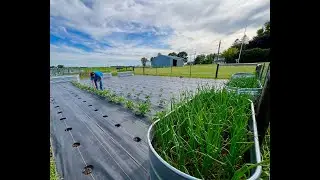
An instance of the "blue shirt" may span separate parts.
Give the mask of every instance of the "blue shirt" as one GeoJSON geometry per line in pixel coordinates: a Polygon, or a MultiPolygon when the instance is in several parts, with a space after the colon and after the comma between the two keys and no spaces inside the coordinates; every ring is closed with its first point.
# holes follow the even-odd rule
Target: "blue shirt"
{"type": "Polygon", "coordinates": [[[97,81],[98,79],[102,79],[103,77],[103,73],[98,71],[97,72],[93,72],[95,73],[95,77],[94,78],[92,77],[91,76],[91,80],[97,81]]]}

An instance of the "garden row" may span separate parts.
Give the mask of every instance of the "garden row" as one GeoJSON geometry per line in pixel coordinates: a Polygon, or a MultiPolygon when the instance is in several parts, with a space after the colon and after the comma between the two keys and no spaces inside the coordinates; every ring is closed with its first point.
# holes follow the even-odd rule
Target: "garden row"
{"type": "MultiPolygon", "coordinates": [[[[223,82],[226,80],[206,80],[200,79],[178,78],[161,77],[153,76],[130,76],[132,77],[121,78],[117,77],[107,78],[103,79],[103,85],[105,85],[105,90],[106,90],[117,96],[122,97],[135,103],[136,104],[140,104],[146,101],[150,102],[150,111],[146,114],[149,116],[154,116],[158,112],[170,107],[172,101],[174,101],[179,98],[180,93],[183,92],[194,93],[198,85],[205,84],[212,84],[216,86],[223,86],[223,82]]],[[[92,82],[89,80],[81,80],[81,84],[84,84],[88,86],[92,86],[92,82]]]]}
{"type": "MultiPolygon", "coordinates": [[[[108,90],[97,90],[97,89],[93,87],[88,85],[84,85],[80,83],[73,81],[72,84],[79,88],[86,91],[99,96],[102,98],[106,99],[108,102],[113,103],[118,105],[122,105],[128,109],[133,111],[135,114],[135,115],[143,117],[146,116],[147,113],[151,111],[151,109],[150,96],[146,96],[144,101],[140,101],[138,102],[128,99],[123,96],[120,96],[115,93],[115,92],[108,90]]],[[[156,116],[159,114],[160,114],[159,112],[156,116]]]]}

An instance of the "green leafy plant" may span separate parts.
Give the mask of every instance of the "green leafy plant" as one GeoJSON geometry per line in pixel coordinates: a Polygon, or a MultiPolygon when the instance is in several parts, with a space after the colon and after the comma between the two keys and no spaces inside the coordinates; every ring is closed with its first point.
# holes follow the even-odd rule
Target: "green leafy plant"
{"type": "Polygon", "coordinates": [[[56,180],[60,179],[56,169],[55,160],[53,156],[52,149],[52,147],[50,147],[50,179],[52,180],[56,180]]]}
{"type": "Polygon", "coordinates": [[[125,103],[125,107],[131,110],[133,110],[135,106],[133,102],[134,101],[127,100],[125,103]]]}
{"type": "Polygon", "coordinates": [[[109,102],[113,102],[117,103],[117,98],[116,94],[112,93],[111,92],[108,96],[108,98],[109,102]]]}
{"type": "Polygon", "coordinates": [[[138,104],[137,107],[136,114],[141,116],[145,116],[146,113],[150,111],[150,103],[148,102],[142,102],[138,104]]]}
{"type": "Polygon", "coordinates": [[[126,99],[124,97],[120,96],[119,96],[116,98],[116,100],[117,98],[116,103],[120,104],[125,102],[126,99]]]}

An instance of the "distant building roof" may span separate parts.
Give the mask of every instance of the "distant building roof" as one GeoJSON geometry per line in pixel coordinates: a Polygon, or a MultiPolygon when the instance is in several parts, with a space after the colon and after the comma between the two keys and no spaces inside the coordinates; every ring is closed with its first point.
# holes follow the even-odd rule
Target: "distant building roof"
{"type": "Polygon", "coordinates": [[[182,60],[183,62],[184,59],[180,57],[174,56],[164,55],[160,55],[162,56],[169,57],[176,60],[182,60]]]}

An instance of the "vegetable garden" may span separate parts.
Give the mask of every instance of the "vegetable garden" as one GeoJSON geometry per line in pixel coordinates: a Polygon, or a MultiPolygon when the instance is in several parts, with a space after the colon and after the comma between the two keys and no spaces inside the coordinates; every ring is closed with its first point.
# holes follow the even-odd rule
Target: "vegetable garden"
{"type": "MultiPolygon", "coordinates": [[[[172,77],[145,76],[117,77],[103,79],[104,90],[97,90],[92,86],[90,81],[85,79],[78,82],[71,82],[74,86],[98,97],[106,102],[125,108],[138,118],[146,120],[144,124],[151,125],[147,134],[147,140],[149,148],[149,158],[150,166],[149,173],[150,179],[215,179],[219,180],[256,179],[262,174],[261,178],[265,179],[269,178],[269,172],[263,172],[269,170],[269,145],[264,145],[261,149],[258,140],[253,101],[261,94],[262,87],[261,83],[253,73],[246,76],[233,75],[229,81],[208,79],[195,79],[172,77]]],[[[122,127],[120,122],[116,127],[122,127]]]]}

